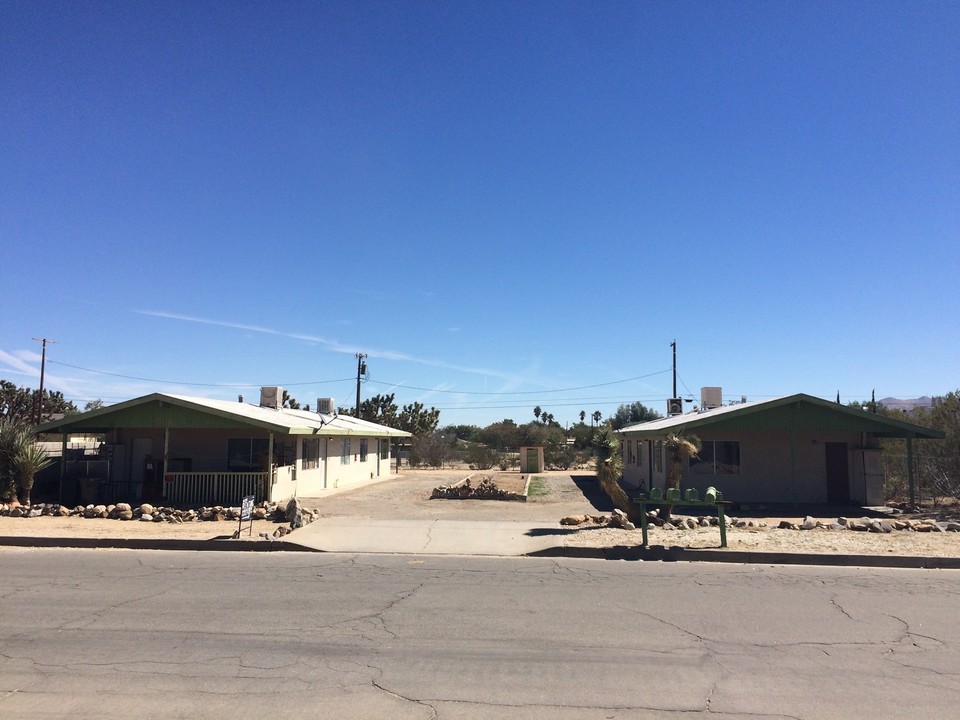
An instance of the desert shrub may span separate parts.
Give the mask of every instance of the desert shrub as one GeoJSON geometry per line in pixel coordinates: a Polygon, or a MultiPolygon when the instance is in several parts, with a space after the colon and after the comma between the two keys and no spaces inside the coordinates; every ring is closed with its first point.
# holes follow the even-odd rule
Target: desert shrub
{"type": "Polygon", "coordinates": [[[577,451],[571,446],[564,445],[545,448],[544,461],[547,468],[552,469],[569,470],[574,464],[578,455],[577,451]]]}
{"type": "Polygon", "coordinates": [[[490,469],[500,462],[500,456],[501,454],[483,445],[476,444],[468,448],[465,453],[465,459],[471,469],[482,470],[490,469]]]}
{"type": "Polygon", "coordinates": [[[413,438],[410,455],[410,466],[417,467],[424,465],[436,468],[443,467],[444,462],[448,460],[451,450],[451,443],[439,433],[434,433],[413,438]]]}

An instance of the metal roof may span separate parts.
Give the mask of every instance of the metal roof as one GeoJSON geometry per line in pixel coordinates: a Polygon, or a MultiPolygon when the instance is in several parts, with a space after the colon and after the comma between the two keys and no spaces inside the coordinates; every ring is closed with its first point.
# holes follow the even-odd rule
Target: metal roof
{"type": "Polygon", "coordinates": [[[633,437],[656,438],[675,432],[707,427],[735,431],[844,431],[869,432],[880,437],[941,439],[946,436],[943,432],[856,408],[852,408],[805,394],[799,394],[690,412],[624,427],[618,432],[633,437]]]}
{"type": "Polygon", "coordinates": [[[324,415],[303,410],[277,409],[245,403],[160,393],[145,396],[84,413],[41,424],[35,429],[41,433],[101,432],[117,427],[159,427],[221,429],[255,428],[288,435],[363,436],[368,437],[410,437],[410,433],[345,415],[324,415]]]}

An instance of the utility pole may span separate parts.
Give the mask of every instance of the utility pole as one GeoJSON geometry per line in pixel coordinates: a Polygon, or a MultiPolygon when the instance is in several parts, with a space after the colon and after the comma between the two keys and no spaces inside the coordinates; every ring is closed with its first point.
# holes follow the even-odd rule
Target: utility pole
{"type": "Polygon", "coordinates": [[[56,341],[45,338],[31,338],[34,340],[42,343],[42,353],[40,379],[38,398],[36,405],[36,425],[40,424],[42,417],[43,394],[44,388],[45,362],[45,354],[47,343],[55,344],[56,341]]]}
{"type": "Polygon", "coordinates": [[[355,411],[354,416],[358,418],[360,417],[360,396],[361,376],[366,373],[366,364],[364,361],[369,355],[362,353],[357,353],[356,355],[358,363],[357,366],[356,397],[355,411]]]}
{"type": "Polygon", "coordinates": [[[677,363],[676,350],[676,342],[674,339],[671,344],[673,358],[673,362],[672,366],[673,370],[673,375],[672,398],[677,398],[677,368],[676,361],[677,363]]]}

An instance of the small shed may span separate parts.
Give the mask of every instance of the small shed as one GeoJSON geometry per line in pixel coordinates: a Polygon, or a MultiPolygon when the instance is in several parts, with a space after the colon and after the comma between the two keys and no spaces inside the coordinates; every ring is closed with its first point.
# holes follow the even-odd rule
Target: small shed
{"type": "Polygon", "coordinates": [[[521,446],[520,451],[520,469],[521,473],[534,473],[543,472],[545,467],[544,454],[544,446],[521,446]]]}

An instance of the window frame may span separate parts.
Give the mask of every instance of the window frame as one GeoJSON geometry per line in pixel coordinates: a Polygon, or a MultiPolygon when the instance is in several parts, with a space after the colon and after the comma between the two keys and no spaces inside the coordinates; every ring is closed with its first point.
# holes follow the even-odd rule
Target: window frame
{"type": "Polygon", "coordinates": [[[317,469],[319,466],[319,450],[320,442],[319,438],[303,438],[301,448],[301,469],[306,470],[317,469]]]}
{"type": "Polygon", "coordinates": [[[741,442],[737,440],[703,440],[697,458],[688,458],[688,466],[691,474],[702,475],[740,475],[742,466],[741,442]]]}

